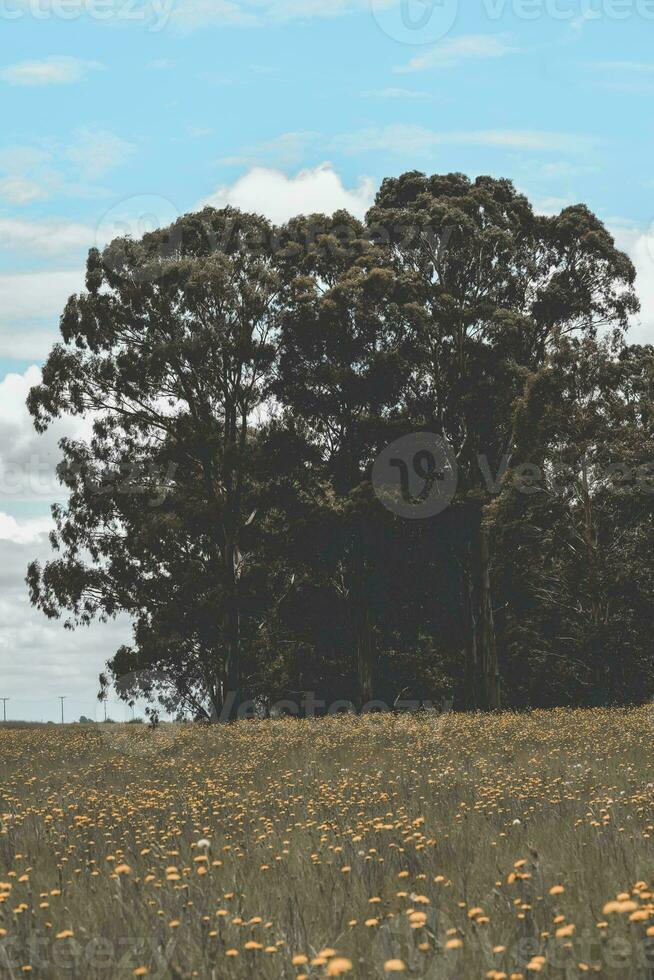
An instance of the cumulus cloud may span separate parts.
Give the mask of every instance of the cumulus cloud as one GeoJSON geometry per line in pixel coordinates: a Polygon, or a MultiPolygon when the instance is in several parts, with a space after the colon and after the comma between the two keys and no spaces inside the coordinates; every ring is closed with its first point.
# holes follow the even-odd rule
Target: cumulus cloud
{"type": "Polygon", "coordinates": [[[294,165],[301,160],[310,146],[317,143],[319,139],[319,134],[311,131],[297,131],[284,133],[276,137],[245,147],[237,154],[222,158],[219,163],[225,166],[255,166],[264,162],[270,166],[286,168],[294,165]]]}
{"type": "Polygon", "coordinates": [[[10,145],[0,150],[0,199],[14,205],[23,205],[50,198],[56,194],[80,198],[105,193],[93,185],[93,181],[126,162],[136,149],[134,144],[109,130],[95,126],[78,128],[65,140],[43,139],[36,145],[10,145]]]}
{"type": "Polygon", "coordinates": [[[112,132],[98,127],[85,127],[75,132],[73,141],[63,155],[79,167],[83,176],[88,177],[100,176],[129,159],[135,148],[133,144],[112,132]]]}
{"type": "Polygon", "coordinates": [[[55,467],[62,456],[57,443],[62,436],[77,438],[88,434],[89,424],[81,419],[58,420],[43,436],[36,433],[24,402],[30,389],[41,380],[41,371],[34,365],[23,373],[8,374],[0,383],[0,508],[0,674],[3,679],[3,696],[12,697],[11,717],[53,720],[57,717],[58,694],[67,694],[70,699],[70,718],[93,710],[98,673],[106,660],[129,635],[129,625],[126,620],[72,633],[64,630],[62,623],[49,621],[38,611],[31,608],[24,579],[28,563],[35,558],[44,563],[52,555],[47,534],[53,526],[48,505],[64,496],[55,476],[55,467]]]}
{"type": "MultiPolygon", "coordinates": [[[[79,418],[57,420],[43,435],[37,434],[26,406],[26,400],[31,387],[41,382],[41,370],[33,365],[22,373],[9,373],[0,383],[0,416],[2,420],[0,431],[0,509],[6,516],[12,513],[19,516],[24,505],[40,504],[45,509],[56,499],[62,499],[63,491],[56,478],[55,469],[61,457],[59,441],[62,437],[77,438],[88,433],[90,424],[79,418]]],[[[5,535],[21,541],[20,534],[32,540],[35,527],[44,529],[38,524],[22,524],[9,535],[12,525],[5,523],[5,535]]]]}
{"type": "Polygon", "coordinates": [[[35,201],[47,198],[48,192],[35,181],[17,175],[4,177],[0,181],[0,198],[11,204],[18,205],[23,205],[31,203],[35,201]]]}
{"type": "Polygon", "coordinates": [[[467,61],[493,59],[501,58],[518,50],[510,45],[504,36],[498,35],[471,34],[446,39],[436,46],[425,52],[413,58],[405,65],[395,67],[396,73],[410,73],[424,71],[429,69],[453,67],[467,61]]]}
{"type": "Polygon", "coordinates": [[[40,61],[26,61],[4,67],[0,71],[0,80],[15,86],[41,86],[76,83],[83,80],[89,72],[101,68],[100,63],[72,57],[51,57],[40,61]]]}
{"type": "Polygon", "coordinates": [[[59,317],[69,296],[83,287],[84,279],[83,265],[72,271],[47,271],[0,275],[0,356],[24,360],[43,360],[57,336],[59,317]]]}
{"type": "Polygon", "coordinates": [[[16,544],[30,544],[38,540],[50,531],[52,524],[51,518],[47,517],[36,518],[20,522],[14,517],[0,511],[0,542],[7,541],[16,544]]]}
{"type": "Polygon", "coordinates": [[[535,199],[532,203],[535,212],[543,215],[552,216],[560,213],[565,208],[574,204],[574,199],[567,197],[552,195],[535,199]]]}
{"type": "Polygon", "coordinates": [[[462,145],[551,152],[578,152],[591,149],[597,145],[597,140],[582,135],[538,130],[475,130],[441,131],[413,124],[394,124],[380,127],[370,127],[336,136],[330,144],[334,150],[351,155],[367,152],[392,152],[404,154],[418,154],[432,151],[440,145],[462,145]]]}
{"type": "Polygon", "coordinates": [[[96,236],[93,229],[80,223],[48,220],[42,221],[31,221],[8,218],[0,218],[0,252],[5,251],[11,254],[21,252],[30,255],[39,255],[49,257],[56,257],[86,250],[93,244],[96,236]]]}
{"type": "Polygon", "coordinates": [[[314,168],[301,171],[291,178],[278,170],[256,167],[230,185],[224,185],[202,201],[200,206],[210,205],[219,208],[230,205],[247,211],[262,214],[278,224],[299,213],[322,212],[330,214],[339,209],[344,209],[361,218],[372,203],[375,188],[372,179],[363,178],[355,188],[347,189],[340,177],[328,163],[314,168]]]}
{"type": "Polygon", "coordinates": [[[398,87],[387,87],[387,88],[368,90],[362,93],[363,96],[369,98],[392,99],[403,99],[420,100],[433,98],[432,94],[426,91],[418,90],[414,90],[398,87]]]}
{"type": "MultiPolygon", "coordinates": [[[[125,618],[71,632],[64,629],[62,622],[49,620],[39,611],[31,607],[24,578],[28,564],[35,559],[45,563],[51,553],[45,529],[36,521],[19,522],[18,532],[12,519],[0,512],[0,672],[3,684],[3,696],[11,698],[7,706],[7,718],[43,721],[58,721],[60,717],[59,695],[66,695],[65,716],[67,720],[78,720],[81,714],[94,718],[101,718],[97,700],[98,676],[106,661],[122,643],[130,641],[130,627],[125,618]]],[[[126,717],[123,706],[110,705],[110,715],[121,721],[126,717]]]]}
{"type": "Polygon", "coordinates": [[[629,337],[633,342],[654,344],[654,227],[646,233],[640,234],[633,243],[629,251],[637,271],[636,287],[641,301],[641,313],[638,322],[630,332],[629,337]]]}

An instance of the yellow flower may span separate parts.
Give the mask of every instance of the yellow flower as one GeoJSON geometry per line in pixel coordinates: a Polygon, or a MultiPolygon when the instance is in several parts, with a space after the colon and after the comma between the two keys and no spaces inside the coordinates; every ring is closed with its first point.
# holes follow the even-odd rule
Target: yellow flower
{"type": "Polygon", "coordinates": [[[620,900],[611,901],[605,904],[603,908],[603,914],[607,915],[615,913],[620,914],[631,912],[636,910],[638,906],[634,901],[627,899],[618,899],[620,900]]]}
{"type": "Polygon", "coordinates": [[[326,975],[331,977],[340,976],[348,971],[352,970],[352,961],[343,957],[335,957],[329,961],[326,972],[326,975]]]}

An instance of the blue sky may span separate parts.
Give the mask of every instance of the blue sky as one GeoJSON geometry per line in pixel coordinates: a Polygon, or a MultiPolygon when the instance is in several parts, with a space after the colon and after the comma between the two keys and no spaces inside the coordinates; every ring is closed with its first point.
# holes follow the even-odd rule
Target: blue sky
{"type": "Polygon", "coordinates": [[[43,440],[34,436],[23,403],[57,332],[57,319],[67,295],[81,286],[86,249],[127,228],[137,233],[205,203],[238,205],[280,220],[298,211],[347,207],[362,215],[382,178],[408,169],[508,176],[546,213],[583,200],[602,217],[637,264],[643,311],[633,329],[633,339],[654,341],[654,187],[652,122],[654,0],[413,0],[78,0],[0,0],[0,387],[0,695],[12,696],[15,717],[58,718],[57,694],[68,694],[71,717],[92,712],[98,669],[128,630],[123,622],[71,635],[29,609],[22,580],[28,559],[47,554],[48,505],[57,491],[52,480],[57,435],[79,429],[66,423],[43,440]]]}

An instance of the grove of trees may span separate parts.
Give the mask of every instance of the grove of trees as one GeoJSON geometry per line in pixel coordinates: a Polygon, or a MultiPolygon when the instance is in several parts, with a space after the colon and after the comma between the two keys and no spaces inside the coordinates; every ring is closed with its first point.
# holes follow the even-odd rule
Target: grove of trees
{"type": "Polygon", "coordinates": [[[126,237],[88,255],[86,291],[70,298],[61,319],[61,334],[27,403],[39,431],[61,416],[88,415],[94,427],[88,440],[63,440],[59,477],[70,493],[66,506],[54,506],[53,560],[30,566],[27,579],[33,604],[72,627],[125,612],[133,619],[133,640],[108,663],[107,680],[123,681],[121,693],[157,695],[168,709],[200,717],[233,716],[244,699],[313,693],[321,701],[394,702],[400,693],[431,700],[451,698],[457,708],[624,702],[651,697],[654,537],[654,347],[628,345],[628,322],[638,310],[634,268],[602,223],[583,204],[541,217],[507,180],[413,173],[384,181],[364,222],[344,212],[296,217],[282,227],[230,208],[190,214],[136,242],[126,237]],[[433,433],[448,447],[456,466],[457,488],[447,508],[416,520],[385,505],[372,479],[374,463],[388,445],[417,433],[433,433]]]}

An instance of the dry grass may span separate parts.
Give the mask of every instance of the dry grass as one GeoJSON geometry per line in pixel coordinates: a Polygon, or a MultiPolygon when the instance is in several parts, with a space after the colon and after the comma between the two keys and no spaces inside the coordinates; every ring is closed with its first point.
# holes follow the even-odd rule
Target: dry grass
{"type": "Polygon", "coordinates": [[[557,976],[652,977],[654,933],[654,783],[651,718],[648,709],[538,712],[529,715],[335,718],[312,722],[284,720],[211,728],[164,728],[156,735],[139,726],[0,729],[0,976],[87,979],[145,976],[177,978],[384,977],[396,970],[415,977],[454,978],[557,976]]]}

